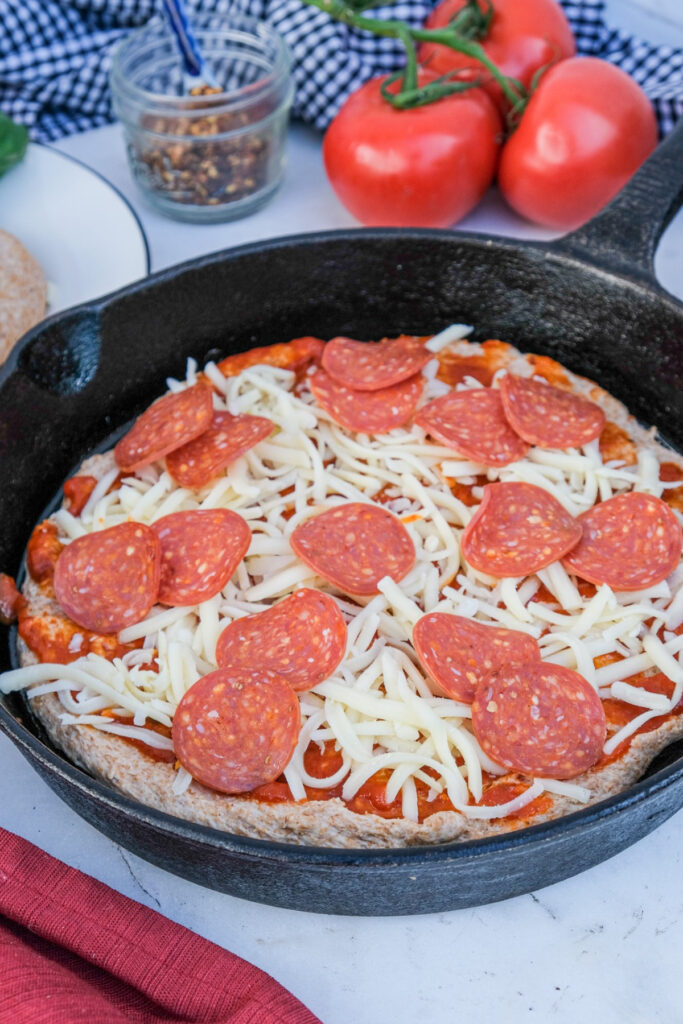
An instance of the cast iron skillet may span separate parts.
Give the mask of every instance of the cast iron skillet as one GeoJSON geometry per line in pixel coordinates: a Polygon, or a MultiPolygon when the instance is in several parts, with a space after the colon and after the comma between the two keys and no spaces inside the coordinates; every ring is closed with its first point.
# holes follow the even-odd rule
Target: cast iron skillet
{"type": "MultiPolygon", "coordinates": [[[[657,241],[683,198],[683,125],[659,149],[612,205],[583,229],[549,245],[439,231],[379,230],[334,232],[259,243],[192,261],[46,321],[23,340],[0,377],[0,570],[17,573],[31,528],[73,467],[163,391],[166,375],[182,375],[188,354],[199,361],[304,334],[374,338],[401,332],[427,334],[458,320],[476,324],[476,338],[500,337],[525,350],[548,354],[608,388],[645,423],[660,423],[669,442],[683,448],[683,307],[654,283],[653,256],[657,241]]],[[[563,818],[504,836],[436,847],[383,851],[330,850],[241,838],[180,820],[142,806],[76,768],[46,743],[28,717],[20,696],[0,703],[0,725],[45,780],[79,814],[118,843],[170,871],[214,889],[275,905],[331,913],[383,915],[433,912],[496,901],[561,880],[611,856],[652,830],[683,805],[683,749],[669,748],[644,779],[621,795],[563,818]]],[[[6,630],[0,641],[0,670],[11,665],[11,638],[6,630]]]]}

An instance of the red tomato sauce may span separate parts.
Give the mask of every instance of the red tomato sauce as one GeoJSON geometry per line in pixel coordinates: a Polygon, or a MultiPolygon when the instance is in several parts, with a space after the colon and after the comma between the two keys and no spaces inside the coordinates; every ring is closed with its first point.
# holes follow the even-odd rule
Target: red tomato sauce
{"type": "Polygon", "coordinates": [[[225,377],[232,377],[255,365],[267,365],[284,368],[301,375],[314,363],[319,363],[324,345],[323,340],[310,336],[305,336],[291,341],[253,349],[227,357],[218,363],[218,368],[225,377]]]}
{"type": "Polygon", "coordinates": [[[65,481],[63,489],[67,509],[72,515],[77,516],[82,512],[94,489],[97,483],[96,478],[88,475],[77,475],[65,481]]]}
{"type": "Polygon", "coordinates": [[[624,660],[624,656],[616,652],[611,652],[601,655],[599,655],[593,659],[594,667],[598,669],[611,664],[624,660]]]}
{"type": "Polygon", "coordinates": [[[438,379],[452,387],[463,381],[468,376],[477,380],[485,386],[490,386],[493,376],[493,371],[488,367],[485,355],[478,357],[472,356],[466,357],[457,355],[453,353],[446,353],[439,357],[439,369],[437,375],[438,379]]]}
{"type": "Polygon", "coordinates": [[[461,483],[456,480],[448,480],[452,494],[466,506],[471,507],[480,504],[480,499],[475,497],[473,493],[474,488],[478,486],[480,487],[484,485],[488,482],[485,476],[477,476],[474,484],[465,484],[461,483]]]}
{"type": "Polygon", "coordinates": [[[511,347],[506,343],[493,338],[482,343],[483,352],[479,354],[460,355],[456,353],[445,351],[438,354],[439,369],[436,377],[453,388],[467,376],[473,377],[485,386],[490,386],[494,375],[504,364],[511,347]]]}
{"type": "Polygon", "coordinates": [[[0,623],[4,625],[9,625],[15,621],[22,603],[22,599],[16,587],[14,579],[10,576],[4,573],[0,573],[0,623]]]}
{"type": "MultiPolygon", "coordinates": [[[[683,483],[683,470],[678,464],[670,462],[663,462],[660,466],[659,480],[668,483],[680,481],[683,483]]],[[[682,486],[664,490],[662,494],[662,499],[671,507],[679,511],[683,512],[683,485],[682,486]]]]}
{"type": "Polygon", "coordinates": [[[550,357],[544,355],[530,354],[525,357],[533,368],[535,376],[540,376],[552,385],[566,388],[571,386],[569,378],[561,365],[556,361],[550,357]]]}
{"type": "MultiPolygon", "coordinates": [[[[627,752],[635,736],[652,731],[683,713],[683,697],[671,712],[654,717],[641,726],[635,733],[628,737],[609,755],[603,755],[595,767],[600,768],[615,762],[627,752]]],[[[629,704],[625,702],[609,698],[602,701],[610,734],[626,725],[647,709],[629,704]]],[[[663,694],[670,698],[674,690],[674,683],[661,673],[647,676],[641,674],[630,677],[627,681],[630,685],[641,688],[649,692],[663,694]]]]}
{"type": "MultiPolygon", "coordinates": [[[[530,603],[535,602],[548,605],[556,610],[561,614],[564,614],[555,597],[542,582],[531,599],[530,603]]],[[[588,600],[594,596],[597,590],[595,585],[586,581],[576,578],[575,582],[578,590],[581,596],[584,600],[588,600]]]]}
{"type": "MultiPolygon", "coordinates": [[[[487,784],[486,780],[487,776],[484,772],[484,791],[479,805],[495,806],[509,802],[522,794],[529,786],[529,782],[517,779],[514,775],[507,775],[493,778],[487,784]]],[[[553,799],[551,795],[543,793],[518,810],[507,815],[505,819],[514,819],[521,823],[525,822],[538,815],[550,812],[553,805],[553,799]]]]}
{"type": "Polygon", "coordinates": [[[36,583],[51,583],[57,559],[64,547],[58,539],[58,532],[56,524],[46,519],[35,527],[28,542],[26,556],[28,573],[36,583]]]}
{"type": "MultiPolygon", "coordinates": [[[[41,663],[68,664],[90,653],[94,653],[110,661],[142,646],[142,640],[122,645],[115,635],[101,635],[85,630],[64,616],[57,614],[30,616],[22,605],[19,612],[19,634],[41,663]],[[80,634],[82,639],[78,650],[71,650],[69,645],[73,637],[80,634]]],[[[120,737],[154,760],[169,763],[175,762],[175,752],[157,748],[135,739],[120,737]]],[[[171,738],[171,729],[159,723],[147,720],[145,728],[171,738]]],[[[100,712],[101,716],[114,722],[125,721],[107,709],[100,712]]],[[[146,668],[156,670],[155,651],[150,649],[150,661],[146,668]]]]}
{"type": "MultiPolygon", "coordinates": [[[[134,739],[127,737],[119,737],[145,755],[154,761],[172,764],[176,763],[176,756],[174,750],[163,749],[146,743],[142,740],[134,739]]],[[[146,730],[171,739],[171,728],[155,721],[147,720],[144,727],[146,730]]],[[[106,711],[101,712],[103,717],[109,718],[114,722],[121,722],[127,725],[127,720],[106,711]]]]}
{"type": "Polygon", "coordinates": [[[142,646],[142,640],[127,644],[120,644],[116,635],[102,635],[88,631],[61,614],[40,614],[33,617],[22,604],[19,609],[19,634],[22,639],[41,662],[64,664],[68,664],[90,653],[96,654],[110,661],[142,646]],[[79,634],[82,638],[78,649],[74,649],[73,640],[79,634]]]}
{"type": "MultiPolygon", "coordinates": [[[[361,814],[374,814],[387,819],[402,818],[402,801],[400,795],[392,801],[387,800],[386,787],[391,775],[391,770],[385,769],[376,773],[364,783],[351,799],[343,801],[351,811],[361,814]]],[[[508,775],[498,778],[484,773],[484,794],[479,804],[487,806],[502,804],[521,794],[530,784],[516,775],[508,775]]],[[[332,741],[327,741],[322,752],[315,742],[310,744],[304,756],[304,765],[310,775],[322,779],[332,776],[342,766],[342,757],[332,741]]],[[[433,800],[428,800],[429,788],[425,782],[416,779],[419,823],[423,822],[434,813],[455,810],[445,791],[440,793],[433,800]]],[[[257,788],[244,796],[249,799],[270,803],[293,803],[294,799],[284,778],[280,778],[274,782],[257,788]]],[[[552,798],[543,794],[509,818],[527,820],[539,814],[546,813],[552,807],[552,798]]],[[[312,801],[342,798],[342,784],[331,788],[305,787],[307,800],[312,801]]]]}
{"type": "Polygon", "coordinates": [[[599,438],[599,449],[604,462],[620,460],[627,465],[634,465],[637,461],[637,453],[636,446],[623,429],[614,423],[607,421],[599,438]]]}

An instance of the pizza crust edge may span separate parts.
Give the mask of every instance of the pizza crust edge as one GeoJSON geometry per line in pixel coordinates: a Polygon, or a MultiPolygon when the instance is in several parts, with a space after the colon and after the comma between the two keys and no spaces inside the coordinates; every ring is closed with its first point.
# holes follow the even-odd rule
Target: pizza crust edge
{"type": "MultiPolygon", "coordinates": [[[[436,812],[420,824],[400,818],[391,819],[350,811],[340,799],[278,804],[220,794],[193,781],[184,794],[177,795],[171,790],[176,771],[171,764],[154,760],[131,744],[87,726],[63,725],[60,720],[62,707],[56,694],[47,694],[30,701],[30,708],[56,746],[79,767],[144,805],[185,820],[236,835],[302,845],[341,848],[397,848],[485,838],[542,823],[581,810],[586,806],[555,794],[551,811],[530,818],[471,820],[454,811],[436,812]]],[[[670,743],[683,736],[683,717],[679,717],[648,733],[637,735],[624,756],[601,770],[593,770],[571,781],[591,789],[590,805],[614,795],[636,782],[656,755],[670,743]]]]}

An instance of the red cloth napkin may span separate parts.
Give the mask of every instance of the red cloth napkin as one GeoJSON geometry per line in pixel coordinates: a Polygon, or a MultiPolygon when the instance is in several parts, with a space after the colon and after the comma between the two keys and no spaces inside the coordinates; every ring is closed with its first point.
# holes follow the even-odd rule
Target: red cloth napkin
{"type": "Polygon", "coordinates": [[[249,963],[55,859],[23,839],[0,829],[0,1024],[170,1024],[321,1024],[297,999],[272,978],[249,963]]]}

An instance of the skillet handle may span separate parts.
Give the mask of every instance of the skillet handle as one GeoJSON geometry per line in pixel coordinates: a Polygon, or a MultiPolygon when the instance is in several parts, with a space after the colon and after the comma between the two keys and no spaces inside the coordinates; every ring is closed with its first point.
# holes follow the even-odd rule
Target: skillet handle
{"type": "Polygon", "coordinates": [[[652,284],[655,280],[654,255],[661,235],[683,202],[683,118],[670,135],[664,140],[610,204],[585,225],[551,244],[550,248],[553,253],[584,259],[603,270],[652,284]]]}

